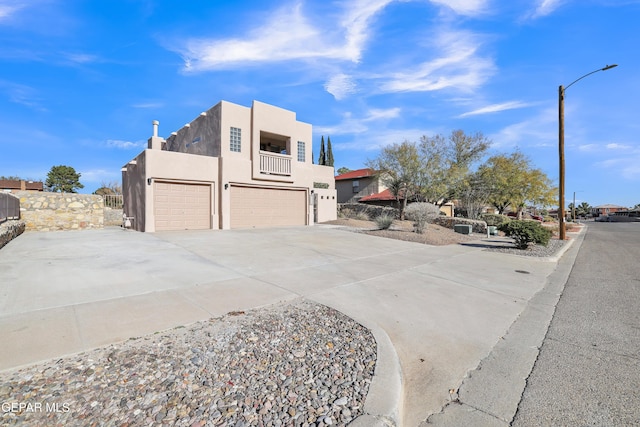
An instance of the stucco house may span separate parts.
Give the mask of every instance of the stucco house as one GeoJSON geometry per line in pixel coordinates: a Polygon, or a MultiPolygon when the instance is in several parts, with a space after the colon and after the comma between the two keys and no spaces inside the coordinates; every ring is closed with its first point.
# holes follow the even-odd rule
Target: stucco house
{"type": "Polygon", "coordinates": [[[384,191],[386,187],[381,181],[378,174],[372,169],[366,168],[348,172],[335,177],[335,185],[337,193],[337,197],[338,203],[355,203],[360,201],[364,197],[384,191]]]}
{"type": "Polygon", "coordinates": [[[153,121],[153,135],[148,141],[148,147],[122,168],[124,212],[134,230],[150,232],[166,230],[242,228],[299,225],[306,225],[336,219],[337,205],[333,167],[316,165],[312,161],[312,125],[297,120],[294,112],[256,101],[249,107],[222,101],[165,139],[158,136],[158,121],[153,121]]]}

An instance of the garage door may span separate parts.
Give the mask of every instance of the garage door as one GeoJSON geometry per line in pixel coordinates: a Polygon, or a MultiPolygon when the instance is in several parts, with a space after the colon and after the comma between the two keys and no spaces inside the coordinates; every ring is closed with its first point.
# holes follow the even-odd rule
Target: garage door
{"type": "Polygon", "coordinates": [[[231,185],[231,228],[262,227],[297,225],[307,225],[307,215],[306,190],[301,190],[266,188],[235,186],[231,185]]]}
{"type": "Polygon", "coordinates": [[[210,221],[211,193],[209,185],[186,184],[176,183],[154,182],[154,204],[155,226],[156,231],[202,229],[207,229],[211,228],[210,221]]]}

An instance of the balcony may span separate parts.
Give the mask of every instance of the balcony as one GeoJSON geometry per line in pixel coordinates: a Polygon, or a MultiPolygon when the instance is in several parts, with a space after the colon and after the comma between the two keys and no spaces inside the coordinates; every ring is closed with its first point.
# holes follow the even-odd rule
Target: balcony
{"type": "Polygon", "coordinates": [[[283,176],[291,176],[291,155],[280,154],[264,151],[259,151],[259,170],[260,174],[283,176]]]}

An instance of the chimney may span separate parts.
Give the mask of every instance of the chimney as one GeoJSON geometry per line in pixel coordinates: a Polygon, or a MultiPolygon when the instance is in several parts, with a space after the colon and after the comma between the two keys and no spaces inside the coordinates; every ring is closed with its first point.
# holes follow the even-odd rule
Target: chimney
{"type": "Polygon", "coordinates": [[[153,129],[153,133],[152,137],[148,140],[148,149],[156,149],[161,150],[162,148],[162,143],[166,141],[162,138],[158,136],[158,129],[159,121],[155,120],[152,121],[153,129]]]}

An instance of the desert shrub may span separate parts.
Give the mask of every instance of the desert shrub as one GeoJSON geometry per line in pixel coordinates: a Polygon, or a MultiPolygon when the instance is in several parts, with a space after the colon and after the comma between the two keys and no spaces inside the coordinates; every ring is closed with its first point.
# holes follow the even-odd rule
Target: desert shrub
{"type": "Polygon", "coordinates": [[[547,245],[552,234],[551,230],[544,227],[537,221],[517,220],[512,220],[501,225],[499,229],[504,232],[506,236],[512,237],[515,241],[516,246],[521,249],[525,249],[532,243],[540,244],[545,246],[547,245]]]}
{"type": "Polygon", "coordinates": [[[395,208],[387,206],[382,206],[370,205],[362,203],[346,203],[344,204],[338,204],[338,211],[343,213],[341,214],[345,217],[356,219],[367,220],[375,218],[383,214],[389,215],[397,219],[399,216],[399,210],[395,208]],[[343,215],[346,211],[347,215],[343,215]]]}
{"type": "Polygon", "coordinates": [[[338,211],[338,215],[343,218],[353,219],[360,220],[369,220],[369,216],[368,215],[365,211],[361,210],[357,210],[348,208],[343,208],[338,211]]]}
{"type": "Polygon", "coordinates": [[[543,216],[543,221],[546,223],[550,222],[554,222],[556,221],[555,218],[552,217],[548,215],[544,215],[546,216],[543,216]]]}
{"type": "Polygon", "coordinates": [[[479,219],[484,221],[486,222],[488,226],[495,226],[499,227],[500,226],[504,223],[510,221],[510,220],[507,216],[499,214],[484,214],[480,215],[479,219]]]}
{"type": "Polygon", "coordinates": [[[362,212],[357,212],[353,214],[352,218],[356,219],[357,220],[365,220],[365,221],[370,219],[367,213],[360,211],[362,212]]]}
{"type": "Polygon", "coordinates": [[[387,214],[383,214],[375,218],[375,221],[378,227],[383,230],[389,228],[393,222],[394,220],[393,216],[387,214]]]}
{"type": "Polygon", "coordinates": [[[426,226],[427,222],[436,218],[440,215],[440,211],[439,207],[433,204],[419,202],[421,203],[411,203],[405,210],[405,218],[414,222],[415,231],[419,234],[422,234],[426,226]]]}
{"type": "Polygon", "coordinates": [[[343,218],[349,218],[353,215],[353,211],[350,209],[338,209],[338,217],[343,218]]]}

